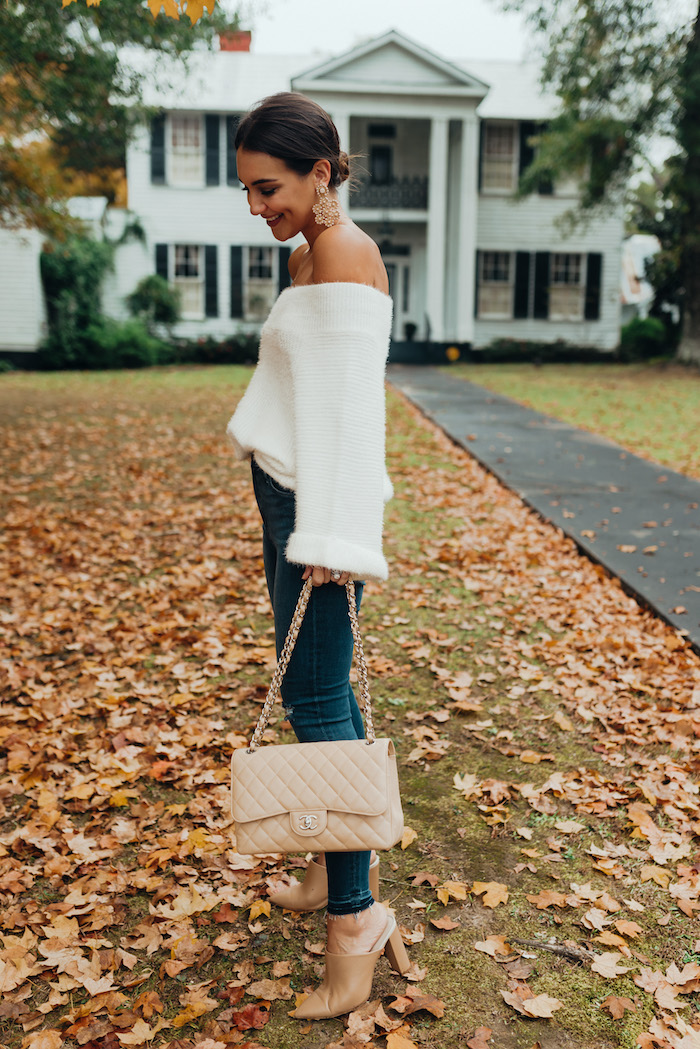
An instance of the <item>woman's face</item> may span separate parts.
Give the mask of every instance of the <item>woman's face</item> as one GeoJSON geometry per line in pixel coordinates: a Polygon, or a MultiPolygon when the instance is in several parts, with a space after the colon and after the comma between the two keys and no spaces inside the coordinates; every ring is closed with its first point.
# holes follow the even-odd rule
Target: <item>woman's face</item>
{"type": "Polygon", "coordinates": [[[299,233],[312,232],[315,226],[315,218],[311,209],[316,199],[316,184],[319,180],[316,167],[307,175],[301,176],[289,169],[283,160],[263,153],[249,151],[241,147],[237,152],[238,177],[246,191],[251,214],[262,216],[278,241],[286,241],[299,233]]]}

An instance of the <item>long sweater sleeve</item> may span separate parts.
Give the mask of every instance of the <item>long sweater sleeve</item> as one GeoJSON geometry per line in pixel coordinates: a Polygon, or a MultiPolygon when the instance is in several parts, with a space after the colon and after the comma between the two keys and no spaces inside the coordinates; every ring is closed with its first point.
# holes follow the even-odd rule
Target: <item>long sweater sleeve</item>
{"type": "Polygon", "coordinates": [[[387,579],[388,569],[382,550],[383,505],[392,492],[385,470],[385,407],[384,378],[391,323],[391,299],[366,285],[335,283],[291,288],[282,293],[262,331],[260,362],[247,392],[228,428],[238,456],[252,453],[277,481],[296,490],[296,522],[285,555],[293,563],[318,565],[350,572],[354,578],[387,579]]]}

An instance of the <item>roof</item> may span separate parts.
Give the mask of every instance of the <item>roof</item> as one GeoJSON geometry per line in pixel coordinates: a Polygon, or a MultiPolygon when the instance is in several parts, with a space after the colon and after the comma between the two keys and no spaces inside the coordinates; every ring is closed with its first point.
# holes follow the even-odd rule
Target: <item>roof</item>
{"type": "Polygon", "coordinates": [[[544,91],[540,82],[541,66],[536,62],[530,61],[514,62],[461,59],[458,64],[491,86],[490,90],[476,111],[483,119],[496,119],[543,120],[552,118],[559,110],[560,104],[556,95],[550,91],[544,91]]]}
{"type": "Polygon", "coordinates": [[[150,67],[153,72],[143,91],[146,105],[185,111],[241,112],[264,97],[291,88],[309,93],[328,90],[351,95],[357,91],[421,96],[453,95],[482,99],[477,110],[482,118],[545,120],[557,113],[558,101],[555,95],[541,91],[538,63],[468,59],[448,61],[393,30],[339,55],[321,56],[314,66],[310,54],[268,55],[252,52],[194,51],[185,64],[132,49],[125,53],[126,61],[138,68],[150,67]]]}
{"type": "Polygon", "coordinates": [[[294,88],[304,91],[322,90],[343,93],[355,92],[383,94],[438,95],[476,97],[483,98],[488,86],[467,70],[438,55],[395,30],[389,32],[364,42],[344,53],[305,71],[294,79],[294,88]]]}
{"type": "MultiPolygon", "coordinates": [[[[310,55],[263,55],[247,52],[201,51],[190,54],[186,66],[171,59],[158,59],[153,78],[144,86],[144,100],[147,105],[171,109],[201,111],[238,112],[248,109],[262,98],[280,91],[289,91],[292,77],[309,65],[310,55]]],[[[129,60],[142,67],[149,57],[130,55],[129,60]]]]}

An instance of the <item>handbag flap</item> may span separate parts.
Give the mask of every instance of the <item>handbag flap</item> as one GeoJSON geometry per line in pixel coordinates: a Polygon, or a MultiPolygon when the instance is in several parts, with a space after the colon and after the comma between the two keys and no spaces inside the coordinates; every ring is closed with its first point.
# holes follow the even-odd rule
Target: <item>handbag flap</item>
{"type": "Polygon", "coordinates": [[[323,810],[375,816],[385,811],[389,792],[389,767],[396,760],[392,741],[384,737],[368,745],[365,740],[346,740],[264,746],[250,753],[245,749],[235,750],[232,759],[232,812],[235,823],[244,823],[296,810],[323,810]]]}

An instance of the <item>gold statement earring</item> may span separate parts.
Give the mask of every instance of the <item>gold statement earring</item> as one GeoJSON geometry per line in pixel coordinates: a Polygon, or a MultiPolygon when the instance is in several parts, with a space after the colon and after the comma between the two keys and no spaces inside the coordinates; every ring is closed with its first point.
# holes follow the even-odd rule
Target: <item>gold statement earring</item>
{"type": "Polygon", "coordinates": [[[328,187],[321,183],[317,183],[316,190],[318,200],[311,206],[316,220],[321,225],[330,227],[338,223],[340,219],[340,205],[336,198],[331,196],[329,192],[328,187]]]}

